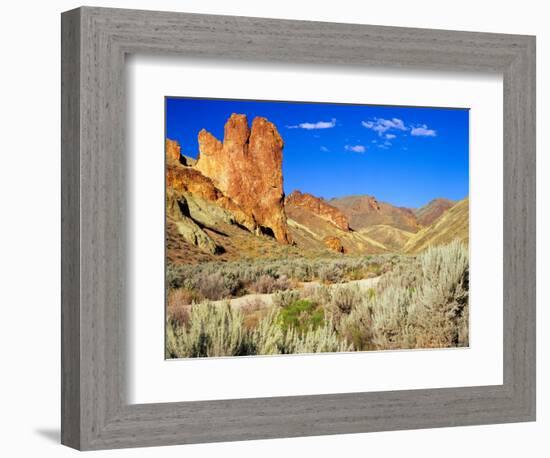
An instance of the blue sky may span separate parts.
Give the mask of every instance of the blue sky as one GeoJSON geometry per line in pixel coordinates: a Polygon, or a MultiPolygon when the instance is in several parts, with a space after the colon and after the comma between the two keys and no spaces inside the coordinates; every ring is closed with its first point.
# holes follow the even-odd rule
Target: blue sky
{"type": "Polygon", "coordinates": [[[465,109],[454,109],[318,103],[275,102],[236,100],[180,98],[166,97],[166,137],[180,142],[182,153],[197,158],[198,149],[197,134],[203,127],[222,141],[224,124],[232,112],[247,114],[250,125],[255,116],[263,116],[275,124],[285,143],[283,154],[283,171],[285,194],[296,189],[326,198],[360,194],[374,195],[378,200],[401,206],[418,207],[439,196],[457,200],[467,196],[469,187],[469,111],[465,109]]]}

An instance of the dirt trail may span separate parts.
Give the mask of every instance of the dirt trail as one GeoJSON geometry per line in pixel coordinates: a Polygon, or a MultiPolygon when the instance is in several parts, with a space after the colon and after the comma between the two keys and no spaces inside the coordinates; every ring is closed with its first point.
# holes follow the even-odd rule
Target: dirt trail
{"type": "MultiPolygon", "coordinates": [[[[274,294],[250,294],[229,300],[230,307],[240,308],[250,304],[258,304],[263,301],[262,307],[269,307],[273,305],[273,298],[274,294]]],[[[376,286],[381,277],[379,276],[373,278],[349,281],[349,282],[326,285],[330,288],[335,288],[341,286],[347,286],[356,285],[361,289],[365,291],[376,286]]],[[[300,288],[295,289],[294,291],[299,291],[307,287],[322,286],[320,282],[315,281],[311,282],[305,282],[300,284],[300,288]]],[[[217,301],[212,301],[213,304],[222,304],[228,301],[226,300],[221,300],[217,301]]]]}

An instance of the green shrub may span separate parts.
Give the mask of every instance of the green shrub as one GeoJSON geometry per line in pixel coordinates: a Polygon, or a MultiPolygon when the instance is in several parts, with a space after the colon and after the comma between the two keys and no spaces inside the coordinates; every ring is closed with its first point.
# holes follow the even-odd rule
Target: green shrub
{"type": "Polygon", "coordinates": [[[294,302],[290,305],[282,309],[279,314],[280,325],[284,332],[292,329],[300,333],[303,333],[310,329],[314,330],[322,324],[324,319],[324,310],[316,304],[309,300],[301,299],[294,302]]]}

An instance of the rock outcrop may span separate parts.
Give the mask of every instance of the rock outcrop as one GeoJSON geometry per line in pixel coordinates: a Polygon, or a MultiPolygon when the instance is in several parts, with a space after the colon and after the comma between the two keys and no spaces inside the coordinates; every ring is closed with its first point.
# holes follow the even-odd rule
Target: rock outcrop
{"type": "Polygon", "coordinates": [[[206,252],[213,254],[219,253],[221,249],[209,235],[204,232],[204,231],[194,219],[192,219],[188,213],[187,205],[185,199],[180,197],[176,197],[173,192],[168,192],[166,196],[166,209],[167,223],[174,226],[179,234],[188,242],[206,252]]]}
{"type": "Polygon", "coordinates": [[[205,176],[197,170],[191,167],[176,164],[166,166],[166,188],[170,190],[174,195],[176,199],[185,199],[189,200],[188,194],[189,194],[215,204],[223,209],[228,210],[234,217],[234,222],[244,227],[253,233],[256,229],[257,225],[253,217],[242,210],[240,206],[231,199],[226,196],[213,184],[212,180],[205,176]]]}
{"type": "Polygon", "coordinates": [[[225,126],[223,143],[204,129],[199,133],[199,156],[195,168],[203,175],[211,180],[214,185],[221,193],[232,201],[257,224],[257,232],[272,235],[281,243],[291,243],[285,215],[282,167],[282,154],[283,142],[275,126],[265,118],[256,117],[249,128],[246,116],[241,114],[232,114],[225,126]]]}
{"type": "Polygon", "coordinates": [[[344,247],[340,238],[333,236],[327,236],[323,241],[326,247],[335,252],[340,253],[344,253],[344,247]]]}
{"type": "Polygon", "coordinates": [[[172,165],[180,163],[181,159],[181,148],[178,142],[170,139],[166,139],[166,161],[168,165],[172,165]]]}
{"type": "Polygon", "coordinates": [[[331,223],[335,226],[344,231],[350,231],[349,222],[348,218],[342,211],[326,202],[325,200],[307,193],[303,193],[295,189],[285,200],[285,206],[288,208],[292,207],[306,210],[314,214],[331,223]]]}
{"type": "Polygon", "coordinates": [[[191,157],[185,155],[181,153],[181,147],[179,143],[175,140],[170,139],[166,139],[166,163],[169,165],[180,164],[186,166],[192,166],[196,164],[196,160],[191,157]]]}

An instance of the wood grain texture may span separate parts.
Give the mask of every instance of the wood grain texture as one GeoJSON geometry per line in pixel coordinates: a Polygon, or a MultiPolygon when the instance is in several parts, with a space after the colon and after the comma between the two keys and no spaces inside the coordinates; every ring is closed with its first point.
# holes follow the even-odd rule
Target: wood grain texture
{"type": "Polygon", "coordinates": [[[525,36],[189,14],[85,7],[62,15],[62,31],[62,144],[63,193],[62,198],[62,313],[63,443],[79,450],[301,436],[523,421],[535,419],[535,39],[525,36]],[[400,391],[138,405],[128,405],[125,395],[125,349],[127,297],[126,194],[124,57],[129,53],[172,54],[184,57],[260,61],[268,65],[335,65],[353,67],[396,67],[458,71],[500,72],[504,75],[504,385],[492,386],[400,391]]]}
{"type": "Polygon", "coordinates": [[[62,95],[61,106],[62,125],[61,138],[61,253],[62,259],[61,282],[62,321],[61,332],[61,408],[62,412],[61,435],[62,443],[78,448],[80,444],[80,338],[80,285],[79,272],[80,254],[79,250],[80,224],[79,184],[80,180],[80,41],[80,12],[76,10],[67,13],[63,16],[61,35],[61,91],[62,95]]]}

